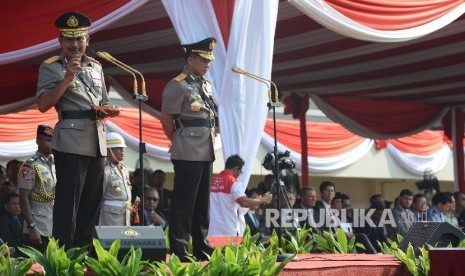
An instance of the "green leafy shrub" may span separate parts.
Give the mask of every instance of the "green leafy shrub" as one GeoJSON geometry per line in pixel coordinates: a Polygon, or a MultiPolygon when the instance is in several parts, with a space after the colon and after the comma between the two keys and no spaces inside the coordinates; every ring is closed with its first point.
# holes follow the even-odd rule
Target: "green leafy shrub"
{"type": "Polygon", "coordinates": [[[355,242],[355,237],[353,236],[348,239],[345,233],[341,228],[337,228],[335,234],[331,231],[323,231],[322,235],[317,234],[313,234],[313,238],[315,243],[315,249],[319,250],[325,253],[342,254],[352,253],[356,253],[356,247],[364,249],[363,245],[355,242]]]}
{"type": "Polygon", "coordinates": [[[11,257],[10,253],[9,248],[6,243],[0,246],[0,275],[17,276],[23,276],[29,271],[35,261],[31,258],[26,259],[24,258],[15,258],[11,257]]]}
{"type": "MultiPolygon", "coordinates": [[[[429,274],[430,266],[430,262],[428,253],[427,249],[423,245],[420,249],[420,253],[417,257],[413,247],[409,242],[406,252],[399,248],[399,244],[402,242],[403,238],[401,235],[397,234],[397,241],[393,241],[389,239],[386,243],[384,242],[378,242],[379,245],[382,251],[381,253],[394,255],[398,260],[402,262],[404,266],[408,269],[411,274],[415,276],[426,276],[429,274]]],[[[429,249],[432,246],[426,245],[429,249]]]]}
{"type": "Polygon", "coordinates": [[[104,249],[98,240],[94,238],[93,243],[97,256],[97,259],[90,257],[86,257],[86,263],[89,268],[98,275],[112,276],[127,275],[157,275],[155,271],[155,265],[149,262],[141,260],[142,252],[139,247],[136,251],[132,246],[128,252],[123,258],[121,262],[117,258],[121,243],[119,239],[115,240],[108,251],[104,249]]]}
{"type": "Polygon", "coordinates": [[[168,262],[157,262],[156,265],[158,270],[156,275],[268,275],[277,275],[283,270],[285,266],[295,255],[289,257],[278,265],[277,260],[278,247],[270,245],[266,247],[262,244],[257,242],[259,238],[259,234],[252,236],[250,234],[250,229],[246,229],[241,244],[237,245],[228,245],[216,248],[212,254],[208,263],[204,264],[193,260],[190,264],[181,263],[178,257],[173,255],[168,262]]]}
{"type": "Polygon", "coordinates": [[[83,275],[83,268],[82,264],[86,255],[87,246],[79,248],[72,248],[65,252],[64,246],[59,247],[58,240],[50,238],[45,254],[32,247],[19,248],[20,251],[42,266],[46,275],[58,275],[56,276],[64,275],[83,275]]]}

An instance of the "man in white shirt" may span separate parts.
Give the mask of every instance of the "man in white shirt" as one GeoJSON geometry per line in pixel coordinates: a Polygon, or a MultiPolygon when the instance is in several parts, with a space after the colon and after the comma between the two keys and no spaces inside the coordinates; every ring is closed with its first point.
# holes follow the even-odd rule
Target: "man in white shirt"
{"type": "Polygon", "coordinates": [[[210,189],[210,215],[209,236],[243,236],[239,229],[240,225],[240,219],[238,211],[239,207],[250,208],[257,208],[263,203],[269,204],[272,199],[272,195],[268,193],[262,196],[255,198],[248,198],[245,193],[243,184],[237,179],[242,173],[242,169],[245,163],[243,159],[237,155],[233,155],[227,158],[225,165],[225,169],[216,177],[212,181],[210,189]]]}

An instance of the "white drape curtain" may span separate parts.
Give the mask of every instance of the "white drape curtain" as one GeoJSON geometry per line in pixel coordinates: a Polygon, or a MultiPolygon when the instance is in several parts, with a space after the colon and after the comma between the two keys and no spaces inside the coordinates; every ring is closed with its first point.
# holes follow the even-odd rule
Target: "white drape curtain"
{"type": "Polygon", "coordinates": [[[398,164],[406,170],[412,173],[412,174],[422,176],[425,170],[430,169],[432,173],[436,173],[442,170],[452,158],[452,151],[449,146],[445,145],[438,151],[430,155],[426,156],[417,155],[415,154],[402,152],[402,151],[390,144],[388,144],[387,149],[390,154],[398,164]]]}
{"type": "MultiPolygon", "coordinates": [[[[53,50],[58,49],[59,44],[57,39],[53,39],[33,46],[5,53],[0,54],[0,64],[6,64],[25,59],[33,57],[49,52],[53,50]]],[[[89,33],[91,34],[111,24],[121,18],[130,13],[134,10],[146,3],[149,0],[134,0],[129,2],[125,5],[118,9],[110,13],[98,20],[92,23],[92,25],[89,29],[89,33]]]]}
{"type": "Polygon", "coordinates": [[[417,27],[402,30],[388,31],[376,30],[363,25],[343,15],[322,0],[289,0],[290,3],[305,14],[329,29],[335,32],[345,36],[357,39],[375,42],[400,42],[415,39],[426,35],[436,31],[452,22],[462,15],[465,11],[465,3],[461,5],[433,21],[417,27]]]}
{"type": "Polygon", "coordinates": [[[226,65],[218,103],[219,107],[220,127],[223,140],[223,152],[225,157],[235,154],[242,156],[246,162],[241,181],[247,184],[250,177],[251,169],[257,153],[267,116],[268,89],[266,85],[262,83],[244,76],[233,73],[230,68],[237,66],[266,79],[271,79],[271,74],[274,39],[278,8],[278,1],[236,0],[229,41],[226,65]]]}
{"type": "Polygon", "coordinates": [[[212,81],[219,113],[219,121],[223,146],[223,153],[226,158],[233,154],[238,154],[247,161],[241,179],[242,183],[248,183],[252,166],[256,156],[267,114],[267,88],[262,84],[238,75],[233,75],[231,68],[235,66],[239,66],[265,78],[270,79],[271,73],[272,57],[278,6],[278,0],[268,1],[236,0],[229,41],[228,50],[226,50],[213,7],[210,1],[199,0],[187,1],[178,1],[162,0],[166,10],[182,43],[192,43],[210,36],[216,37],[218,41],[217,46],[214,51],[215,59],[212,64],[207,78],[212,81]]]}

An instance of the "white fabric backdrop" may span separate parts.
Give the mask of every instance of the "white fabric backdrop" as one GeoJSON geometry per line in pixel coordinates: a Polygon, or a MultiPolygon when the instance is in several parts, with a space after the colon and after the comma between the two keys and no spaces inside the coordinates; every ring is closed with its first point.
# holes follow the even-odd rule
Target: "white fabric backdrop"
{"type": "Polygon", "coordinates": [[[242,76],[232,76],[231,67],[239,66],[265,78],[270,78],[271,74],[273,47],[278,5],[278,0],[268,1],[236,0],[229,41],[228,52],[226,50],[213,7],[210,1],[197,0],[191,1],[176,1],[162,0],[166,10],[182,43],[192,43],[213,35],[218,41],[217,46],[214,51],[215,59],[212,63],[207,78],[212,81],[219,114],[219,121],[223,144],[223,151],[225,158],[233,154],[238,154],[247,160],[241,180],[247,184],[250,177],[251,167],[255,158],[266,118],[267,89],[263,84],[247,79],[242,76]]]}
{"type": "Polygon", "coordinates": [[[339,34],[357,39],[375,42],[400,42],[418,38],[436,31],[452,22],[462,15],[465,11],[465,3],[460,5],[456,8],[441,17],[426,24],[413,28],[401,30],[389,31],[376,30],[363,25],[343,15],[321,0],[287,0],[293,5],[305,14],[329,29],[339,34]]]}

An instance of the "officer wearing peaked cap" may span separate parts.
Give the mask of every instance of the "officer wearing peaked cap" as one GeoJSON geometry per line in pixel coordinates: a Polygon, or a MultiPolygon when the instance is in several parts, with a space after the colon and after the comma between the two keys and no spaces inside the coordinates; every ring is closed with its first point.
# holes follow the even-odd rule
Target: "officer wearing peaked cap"
{"type": "Polygon", "coordinates": [[[191,53],[195,53],[199,55],[201,57],[210,61],[212,61],[215,59],[213,53],[213,51],[216,45],[216,39],[212,37],[210,37],[195,43],[190,44],[186,44],[180,45],[185,48],[186,52],[186,57],[190,55],[191,53]]]}
{"type": "MultiPolygon", "coordinates": [[[[106,153],[105,126],[100,113],[96,112],[96,107],[109,104],[108,94],[106,89],[102,67],[96,60],[87,56],[85,52],[90,40],[88,33],[91,21],[85,14],[75,11],[71,11],[61,15],[56,19],[55,24],[59,32],[58,40],[61,46],[61,54],[50,58],[44,61],[39,68],[39,72],[36,96],[39,110],[45,112],[54,107],[58,114],[58,121],[55,127],[55,133],[52,138],[52,147],[57,166],[57,176],[56,197],[53,217],[54,221],[53,234],[66,248],[80,247],[91,243],[95,225],[98,224],[99,209],[102,193],[103,175],[106,153]]],[[[115,117],[118,112],[108,114],[115,117]]]]}
{"type": "Polygon", "coordinates": [[[55,196],[55,187],[56,181],[54,160],[51,150],[51,138],[54,130],[51,127],[44,125],[37,126],[37,135],[36,142],[38,146],[37,152],[30,158],[22,164],[18,176],[18,183],[20,190],[20,197],[21,211],[26,223],[26,232],[29,238],[30,244],[43,252],[46,248],[49,238],[52,234],[53,212],[53,207],[55,196]]]}
{"type": "Polygon", "coordinates": [[[209,189],[214,158],[215,114],[214,99],[210,82],[206,80],[205,76],[214,57],[213,53],[217,39],[210,37],[195,43],[182,45],[186,51],[185,59],[186,63],[183,72],[168,83],[163,92],[161,121],[165,133],[172,144],[170,150],[175,176],[170,215],[170,243],[172,251],[182,260],[186,260],[189,236],[192,235],[194,257],[201,260],[207,259],[204,253],[209,254],[213,251],[206,238],[209,224],[209,189]]]}
{"type": "Polygon", "coordinates": [[[72,12],[65,13],[58,17],[55,22],[55,26],[60,30],[60,35],[63,37],[72,38],[76,38],[83,37],[87,36],[87,30],[91,25],[91,21],[89,17],[82,13],[75,11],[70,11],[72,12]]]}

